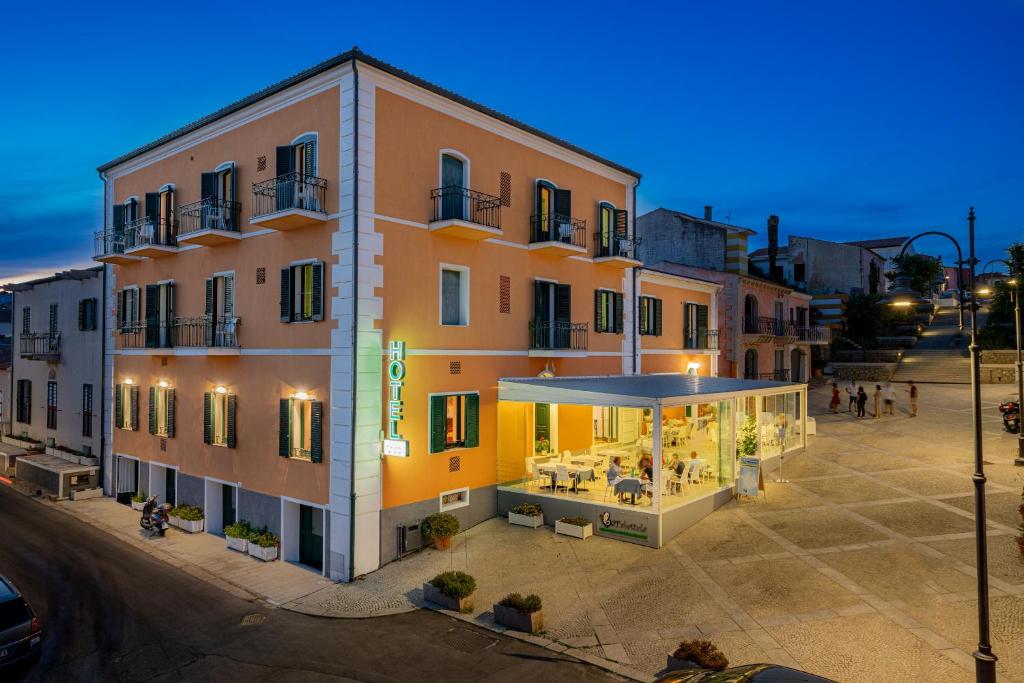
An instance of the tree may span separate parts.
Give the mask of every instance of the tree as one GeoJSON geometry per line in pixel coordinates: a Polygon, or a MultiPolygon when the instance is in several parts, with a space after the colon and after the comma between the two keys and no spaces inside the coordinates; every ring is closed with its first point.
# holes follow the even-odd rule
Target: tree
{"type": "Polygon", "coordinates": [[[740,457],[751,457],[757,454],[758,446],[758,431],[756,417],[752,414],[747,416],[743,426],[741,427],[737,446],[740,457]]]}
{"type": "Polygon", "coordinates": [[[893,311],[891,307],[883,303],[879,295],[860,294],[852,295],[847,299],[845,307],[846,324],[844,337],[865,348],[872,348],[876,346],[878,336],[883,335],[888,331],[897,313],[893,311]]]}
{"type": "MultiPolygon", "coordinates": [[[[939,261],[931,256],[920,254],[909,254],[905,253],[895,259],[898,273],[908,276],[910,280],[910,287],[925,297],[932,291],[935,281],[942,276],[942,267],[939,261]]],[[[895,273],[889,277],[896,277],[895,273]]]]}
{"type": "Polygon", "coordinates": [[[869,294],[874,295],[878,294],[881,275],[880,269],[877,263],[873,259],[870,263],[868,280],[869,284],[869,294]]]}

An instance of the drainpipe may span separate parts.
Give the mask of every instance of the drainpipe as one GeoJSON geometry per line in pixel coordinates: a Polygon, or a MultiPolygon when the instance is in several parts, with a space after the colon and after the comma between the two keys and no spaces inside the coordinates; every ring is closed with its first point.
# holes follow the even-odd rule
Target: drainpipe
{"type": "MultiPolygon", "coordinates": [[[[16,302],[17,292],[11,291],[11,319],[12,329],[11,340],[10,385],[8,399],[4,407],[3,422],[7,423],[7,433],[13,435],[13,424],[14,416],[12,413],[12,402],[15,398],[14,394],[15,380],[15,364],[18,353],[13,342],[15,336],[16,326],[15,313],[17,309],[16,302]]],[[[0,422],[0,431],[4,425],[0,422]]],[[[20,346],[20,332],[19,334],[19,348],[20,346]]]]}
{"type": "Polygon", "coordinates": [[[352,581],[354,577],[355,519],[356,500],[354,483],[355,477],[355,455],[357,400],[358,317],[359,311],[358,303],[359,297],[359,226],[358,222],[359,210],[359,148],[359,91],[358,56],[353,49],[352,65],[354,80],[353,145],[353,267],[352,332],[351,336],[352,350],[351,370],[352,376],[351,419],[351,433],[349,530],[350,536],[348,581],[352,581]]]}
{"type": "MultiPolygon", "coordinates": [[[[107,346],[106,331],[105,325],[108,302],[107,298],[107,281],[109,265],[104,264],[102,275],[102,292],[101,299],[102,303],[100,321],[101,338],[102,342],[100,382],[100,396],[99,463],[99,476],[100,488],[104,490],[105,480],[105,452],[106,402],[107,378],[105,368],[105,358],[107,346]]],[[[106,226],[105,218],[106,206],[111,204],[108,194],[108,179],[105,172],[100,171],[98,174],[104,185],[102,214],[104,231],[106,226]]],[[[116,495],[116,491],[111,491],[116,495]]]]}
{"type": "MultiPolygon", "coordinates": [[[[638,364],[639,350],[637,347],[637,313],[638,305],[637,282],[637,272],[640,268],[632,268],[632,274],[633,282],[631,304],[633,311],[631,318],[631,333],[633,341],[632,350],[632,372],[635,376],[638,371],[638,364]]],[[[632,190],[633,203],[633,231],[634,239],[637,239],[637,188],[641,181],[638,177],[634,183],[632,190]]]]}

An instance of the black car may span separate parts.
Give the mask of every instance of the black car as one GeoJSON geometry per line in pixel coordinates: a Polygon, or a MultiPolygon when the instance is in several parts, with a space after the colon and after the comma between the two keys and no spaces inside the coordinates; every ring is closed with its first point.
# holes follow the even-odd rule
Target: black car
{"type": "Polygon", "coordinates": [[[40,623],[31,608],[10,581],[0,575],[0,668],[18,662],[37,662],[41,654],[42,644],[42,631],[40,623]]]}
{"type": "Polygon", "coordinates": [[[835,683],[828,679],[782,666],[771,664],[750,664],[717,671],[702,669],[681,669],[662,674],[656,679],[657,683],[835,683]]]}

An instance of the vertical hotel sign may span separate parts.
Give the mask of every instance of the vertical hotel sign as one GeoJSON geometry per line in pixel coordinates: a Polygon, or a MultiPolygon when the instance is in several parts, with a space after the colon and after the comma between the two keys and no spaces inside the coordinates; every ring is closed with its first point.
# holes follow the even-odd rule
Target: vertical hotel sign
{"type": "Polygon", "coordinates": [[[402,394],[404,389],[406,370],[406,346],[404,341],[390,341],[389,346],[387,373],[388,378],[387,429],[386,437],[383,442],[383,453],[388,456],[409,457],[409,442],[401,437],[400,424],[404,416],[404,402],[402,394]]]}

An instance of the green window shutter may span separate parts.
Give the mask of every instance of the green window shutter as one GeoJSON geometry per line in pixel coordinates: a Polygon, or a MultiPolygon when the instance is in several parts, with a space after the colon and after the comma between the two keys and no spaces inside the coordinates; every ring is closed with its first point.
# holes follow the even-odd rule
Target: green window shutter
{"type": "Polygon", "coordinates": [[[312,265],[312,319],[315,321],[323,320],[323,264],[318,262],[312,265]]]}
{"type": "Polygon", "coordinates": [[[206,323],[204,333],[206,347],[213,346],[214,340],[214,331],[216,327],[215,312],[215,290],[213,278],[206,278],[205,283],[205,309],[206,323]]]}
{"type": "Polygon", "coordinates": [[[115,421],[117,428],[121,428],[124,424],[123,415],[122,388],[122,384],[116,384],[115,387],[114,403],[115,421]]]}
{"type": "Polygon", "coordinates": [[[465,398],[465,447],[470,448],[479,446],[479,394],[468,394],[465,398]]]}
{"type": "Polygon", "coordinates": [[[149,434],[156,434],[157,430],[156,396],[156,388],[152,386],[149,389],[149,411],[148,415],[149,419],[149,434]]]}
{"type": "Polygon", "coordinates": [[[204,392],[204,418],[203,423],[204,432],[203,439],[204,443],[209,444],[213,443],[212,434],[212,394],[209,392],[204,392]]]}
{"type": "Polygon", "coordinates": [[[291,267],[281,268],[281,275],[280,290],[281,294],[280,305],[280,321],[287,323],[291,321],[292,314],[291,289],[291,267]]]}
{"type": "Polygon", "coordinates": [[[701,333],[706,333],[708,329],[709,311],[709,307],[705,305],[697,305],[696,310],[696,319],[698,331],[701,333]]]}
{"type": "Polygon", "coordinates": [[[614,293],[614,333],[623,333],[623,295],[620,293],[614,293]]]}
{"type": "Polygon", "coordinates": [[[157,347],[159,343],[158,289],[158,285],[146,285],[145,292],[145,299],[146,347],[151,348],[157,347]]]}
{"type": "Polygon", "coordinates": [[[206,199],[215,198],[217,193],[217,174],[213,173],[201,172],[201,199],[206,200],[206,199]]]}
{"type": "Polygon", "coordinates": [[[275,169],[277,177],[293,172],[292,145],[276,146],[276,165],[275,169]]]}
{"type": "Polygon", "coordinates": [[[236,430],[236,421],[237,397],[233,394],[229,394],[227,398],[227,444],[228,448],[235,448],[237,443],[236,430]]]}
{"type": "Polygon", "coordinates": [[[83,332],[86,328],[85,323],[85,312],[86,300],[80,300],[78,308],[78,330],[83,332]]]}
{"type": "Polygon", "coordinates": [[[654,336],[661,336],[662,332],[662,300],[658,299],[653,300],[654,306],[654,336]]]}
{"type": "Polygon", "coordinates": [[[279,427],[279,455],[283,457],[288,457],[290,448],[290,399],[280,399],[279,408],[279,414],[280,418],[279,427]]]}
{"type": "Polygon", "coordinates": [[[603,298],[603,292],[600,290],[595,290],[595,332],[606,332],[606,322],[604,314],[603,298]]]}
{"type": "Polygon", "coordinates": [[[316,176],[317,171],[316,164],[316,138],[308,139],[304,142],[305,169],[307,175],[316,176]]]}
{"type": "Polygon", "coordinates": [[[310,453],[312,463],[321,463],[323,459],[322,428],[323,416],[323,402],[319,401],[314,401],[311,405],[311,432],[310,437],[311,447],[310,453]]]}
{"type": "Polygon", "coordinates": [[[430,453],[442,452],[445,450],[446,436],[446,396],[430,396],[430,453]]]}
{"type": "Polygon", "coordinates": [[[138,419],[139,389],[137,385],[132,385],[130,388],[130,408],[131,430],[134,431],[138,431],[138,419]]]}
{"type": "Polygon", "coordinates": [[[175,389],[171,388],[167,390],[167,423],[166,427],[167,435],[170,438],[175,437],[175,389]]]}
{"type": "Polygon", "coordinates": [[[145,218],[151,221],[155,224],[159,218],[159,207],[160,193],[146,193],[144,206],[145,210],[145,218]]]}

